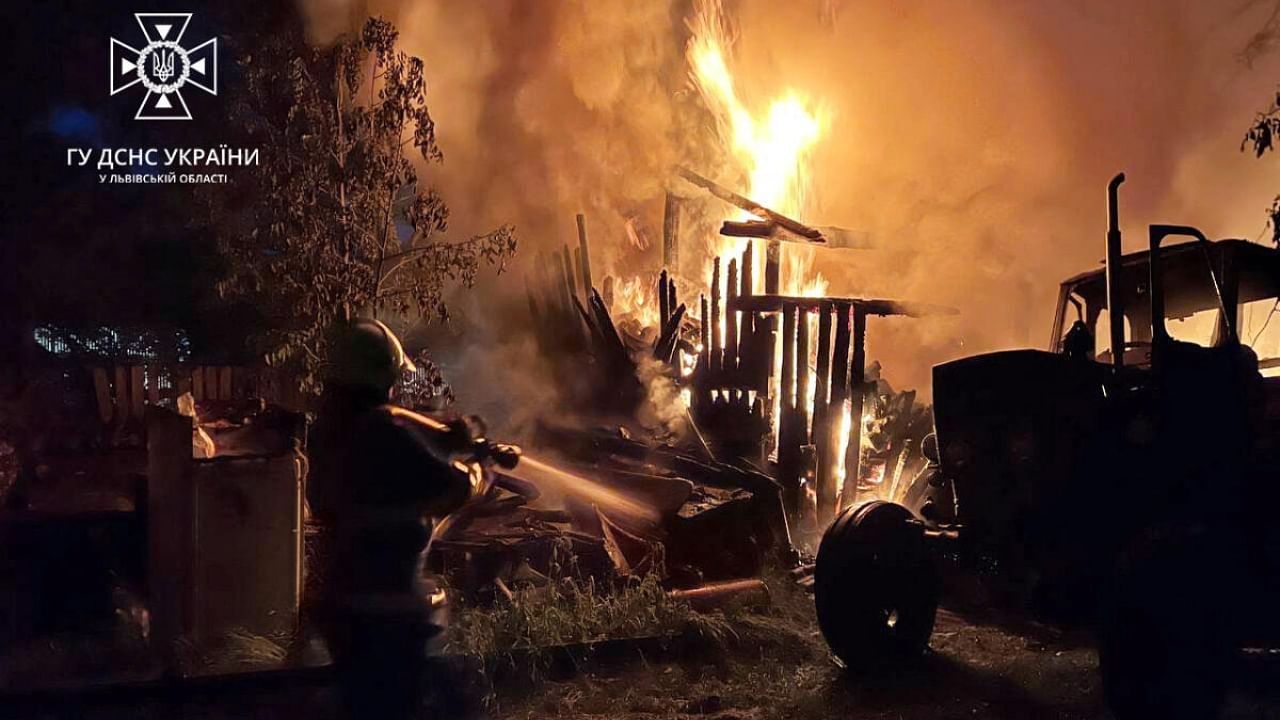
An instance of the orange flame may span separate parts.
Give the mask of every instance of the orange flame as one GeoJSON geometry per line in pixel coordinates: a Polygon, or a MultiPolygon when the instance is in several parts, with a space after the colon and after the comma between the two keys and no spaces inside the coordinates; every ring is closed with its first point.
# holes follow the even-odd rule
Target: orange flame
{"type": "Polygon", "coordinates": [[[656,287],[653,283],[647,282],[644,276],[637,275],[629,278],[615,278],[611,310],[620,321],[629,319],[635,321],[642,328],[659,326],[659,311],[656,287]]]}
{"type": "MultiPolygon", "coordinates": [[[[721,137],[748,175],[749,183],[748,197],[769,208],[796,218],[803,217],[810,179],[808,160],[816,144],[824,134],[828,122],[827,113],[812,103],[799,91],[789,87],[772,100],[762,115],[753,114],[739,96],[738,87],[726,58],[733,39],[726,25],[720,0],[699,0],[688,23],[691,35],[686,54],[694,83],[716,118],[721,137]]],[[[796,262],[783,263],[782,293],[820,295],[826,292],[827,282],[812,272],[812,249],[793,248],[799,252],[785,252],[796,262]]],[[[742,254],[747,240],[719,236],[719,241],[714,253],[727,259],[742,254]]],[[[764,252],[759,252],[752,273],[760,286],[764,252]]],[[[751,218],[744,210],[736,219],[751,218]]]]}

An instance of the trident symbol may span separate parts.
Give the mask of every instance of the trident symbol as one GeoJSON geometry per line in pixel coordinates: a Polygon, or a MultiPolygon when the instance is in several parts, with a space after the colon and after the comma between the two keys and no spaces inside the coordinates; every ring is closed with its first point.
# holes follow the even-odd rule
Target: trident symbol
{"type": "Polygon", "coordinates": [[[152,57],[152,69],[158,79],[162,82],[166,82],[174,75],[174,52],[159,50],[152,57]]]}

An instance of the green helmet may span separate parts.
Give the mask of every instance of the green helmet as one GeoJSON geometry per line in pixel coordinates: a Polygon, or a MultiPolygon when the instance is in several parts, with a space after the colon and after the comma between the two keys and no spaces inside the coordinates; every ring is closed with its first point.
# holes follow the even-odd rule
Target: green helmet
{"type": "Polygon", "coordinates": [[[389,390],[405,372],[414,372],[416,368],[405,352],[398,338],[385,324],[373,319],[359,318],[337,328],[330,343],[326,376],[328,381],[347,386],[369,388],[381,391],[389,390]]]}

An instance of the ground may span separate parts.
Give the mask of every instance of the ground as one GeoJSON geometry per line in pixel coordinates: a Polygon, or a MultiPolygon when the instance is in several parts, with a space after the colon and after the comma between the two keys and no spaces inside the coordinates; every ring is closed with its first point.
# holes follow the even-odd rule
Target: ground
{"type": "MultiPolygon", "coordinates": [[[[537,680],[503,681],[499,690],[476,700],[472,714],[477,717],[570,720],[576,718],[628,718],[634,720],[701,717],[708,720],[755,719],[944,720],[966,718],[1107,719],[1096,674],[1096,656],[1085,639],[1026,622],[1018,625],[967,619],[944,609],[940,614],[930,653],[918,666],[870,676],[850,677],[833,663],[816,628],[809,596],[775,581],[772,606],[764,610],[736,612],[728,617],[730,631],[716,642],[699,643],[697,653],[665,652],[619,661],[592,661],[574,670],[563,667],[544,670],[537,680]]],[[[148,718],[164,719],[297,718],[316,720],[332,717],[332,695],[326,688],[310,683],[201,689],[199,695],[97,703],[92,706],[28,707],[5,717],[148,718]]],[[[1246,661],[1224,717],[1234,720],[1280,718],[1280,683],[1275,660],[1256,656],[1246,661]]]]}

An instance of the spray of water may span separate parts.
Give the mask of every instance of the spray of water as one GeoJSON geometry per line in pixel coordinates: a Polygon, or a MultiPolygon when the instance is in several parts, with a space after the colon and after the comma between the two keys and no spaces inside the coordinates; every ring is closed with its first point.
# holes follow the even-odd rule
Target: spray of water
{"type": "Polygon", "coordinates": [[[619,492],[593,480],[574,474],[533,458],[525,454],[514,469],[503,471],[504,473],[548,491],[557,492],[594,504],[608,514],[619,515],[648,522],[657,522],[659,518],[654,508],[635,498],[619,492]]]}

